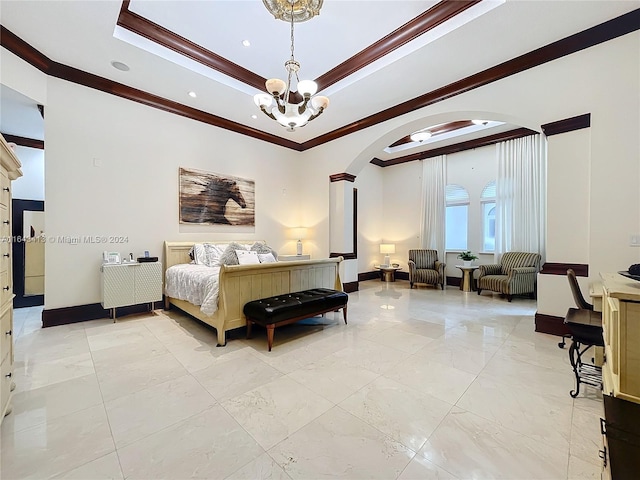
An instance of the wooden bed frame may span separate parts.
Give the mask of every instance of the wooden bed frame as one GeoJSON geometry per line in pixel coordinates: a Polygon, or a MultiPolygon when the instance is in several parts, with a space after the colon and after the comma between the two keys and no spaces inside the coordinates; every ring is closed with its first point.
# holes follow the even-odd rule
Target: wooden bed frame
{"type": "MultiPolygon", "coordinates": [[[[339,267],[343,257],[327,259],[269,263],[250,265],[224,265],[220,267],[218,309],[210,316],[202,313],[199,306],[171,297],[165,296],[165,308],[168,309],[173,305],[201,321],[215,328],[217,332],[218,346],[224,346],[226,342],[226,331],[247,325],[242,309],[247,302],[276,295],[316,288],[328,288],[343,291],[339,273],[339,267]]],[[[176,264],[190,263],[189,252],[193,245],[200,242],[174,242],[166,241],[164,245],[164,262],[165,270],[176,264]]],[[[251,244],[255,241],[234,241],[241,244],[251,244]]],[[[231,243],[215,241],[209,243],[231,243]]]]}

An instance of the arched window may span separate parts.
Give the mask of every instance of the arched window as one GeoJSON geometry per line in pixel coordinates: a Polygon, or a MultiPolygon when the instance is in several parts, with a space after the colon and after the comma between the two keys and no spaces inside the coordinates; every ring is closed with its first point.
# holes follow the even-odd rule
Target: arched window
{"type": "Polygon", "coordinates": [[[445,241],[445,248],[449,251],[462,251],[467,250],[469,194],[465,188],[459,185],[451,184],[446,186],[445,192],[446,196],[445,241]]]}
{"type": "Polygon", "coordinates": [[[496,202],[496,184],[495,180],[489,182],[484,188],[481,195],[482,219],[482,224],[483,238],[482,243],[484,252],[495,252],[495,224],[496,202]]]}

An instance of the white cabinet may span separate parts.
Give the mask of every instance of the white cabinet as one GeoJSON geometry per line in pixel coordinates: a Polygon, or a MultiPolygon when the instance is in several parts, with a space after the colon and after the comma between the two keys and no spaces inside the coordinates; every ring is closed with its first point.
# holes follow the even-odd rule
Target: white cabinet
{"type": "Polygon", "coordinates": [[[115,308],[125,306],[162,301],[162,264],[158,262],[118,264],[111,265],[107,264],[102,266],[102,307],[112,309],[112,315],[115,321],[115,308]]]}
{"type": "Polygon", "coordinates": [[[12,263],[12,251],[11,208],[12,204],[11,189],[11,181],[23,175],[20,169],[21,165],[15,154],[9,147],[4,139],[0,134],[0,286],[0,424],[5,415],[11,413],[11,392],[15,386],[13,379],[13,306],[12,263]]]}

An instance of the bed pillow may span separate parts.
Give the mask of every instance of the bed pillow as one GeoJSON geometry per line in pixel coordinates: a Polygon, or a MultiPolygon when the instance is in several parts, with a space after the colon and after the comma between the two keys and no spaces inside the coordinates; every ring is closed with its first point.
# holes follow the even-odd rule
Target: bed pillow
{"type": "Polygon", "coordinates": [[[205,243],[203,246],[204,253],[203,256],[203,264],[207,266],[212,267],[220,265],[219,261],[220,257],[225,250],[226,249],[213,244],[205,243]]]}
{"type": "Polygon", "coordinates": [[[263,242],[256,242],[251,246],[250,250],[255,251],[259,254],[265,254],[270,253],[273,255],[274,259],[277,259],[277,252],[274,250],[269,246],[263,242]]]}
{"type": "Polygon", "coordinates": [[[239,264],[242,265],[259,264],[258,252],[241,249],[243,250],[236,250],[235,252],[237,256],[239,264]]]}
{"type": "Polygon", "coordinates": [[[189,252],[189,255],[192,260],[192,263],[203,265],[205,264],[205,254],[204,245],[200,243],[195,243],[189,252]]]}
{"type": "Polygon", "coordinates": [[[233,243],[229,243],[224,251],[220,256],[218,260],[220,265],[239,265],[238,257],[235,250],[245,250],[242,245],[235,242],[231,242],[233,243]]]}
{"type": "Polygon", "coordinates": [[[277,261],[273,254],[271,253],[261,254],[263,253],[257,253],[260,263],[276,263],[277,261]]]}

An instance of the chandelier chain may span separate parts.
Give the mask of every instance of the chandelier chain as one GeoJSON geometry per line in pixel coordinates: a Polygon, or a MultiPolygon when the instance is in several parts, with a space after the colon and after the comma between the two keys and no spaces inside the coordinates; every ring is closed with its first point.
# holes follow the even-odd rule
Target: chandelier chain
{"type": "MultiPolygon", "coordinates": [[[[290,47],[291,53],[291,61],[295,62],[294,51],[294,3],[295,2],[291,1],[291,14],[290,31],[291,49],[290,47]]],[[[293,73],[295,74],[296,82],[299,82],[298,72],[296,71],[293,73]]],[[[289,85],[291,78],[291,71],[289,71],[289,85]]],[[[287,94],[288,96],[288,91],[287,94]]]]}

